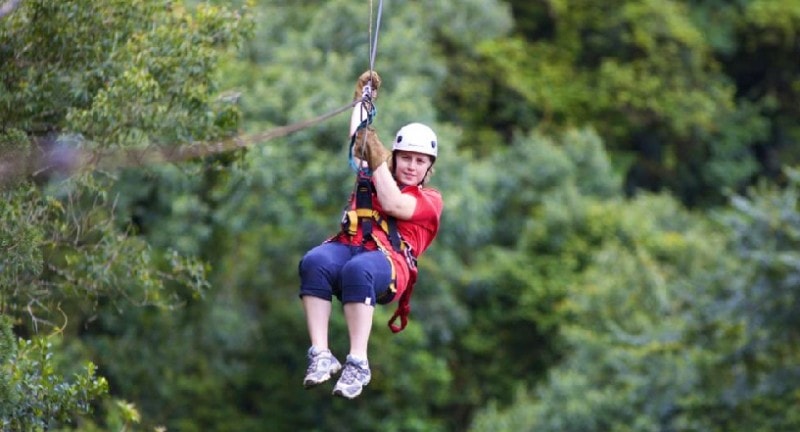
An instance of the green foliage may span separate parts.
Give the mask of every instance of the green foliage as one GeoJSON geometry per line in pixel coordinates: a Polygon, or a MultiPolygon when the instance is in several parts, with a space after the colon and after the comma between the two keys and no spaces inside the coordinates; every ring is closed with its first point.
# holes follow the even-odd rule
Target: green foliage
{"type": "MultiPolygon", "coordinates": [[[[10,178],[17,178],[21,172],[25,172],[27,169],[26,161],[30,158],[32,151],[31,146],[24,131],[14,128],[10,128],[4,131],[0,129],[0,154],[4,155],[4,161],[0,163],[0,173],[10,178]]],[[[5,179],[0,179],[5,181],[0,182],[0,189],[6,189],[5,185],[10,182],[10,186],[14,186],[14,183],[5,179]]]]}
{"type": "Polygon", "coordinates": [[[494,430],[644,430],[685,429],[684,402],[692,396],[702,375],[695,367],[701,366],[711,352],[705,334],[693,326],[705,324],[705,308],[724,294],[736,264],[728,256],[719,254],[726,237],[714,233],[702,220],[684,212],[669,197],[641,197],[627,206],[588,201],[587,211],[572,222],[586,225],[590,233],[565,227],[565,231],[575,233],[579,239],[595,237],[596,243],[586,251],[589,259],[567,287],[566,302],[560,305],[571,318],[569,324],[562,327],[562,333],[569,345],[569,355],[531,397],[524,390],[506,413],[491,407],[477,417],[473,429],[478,430],[495,423],[506,426],[494,430]]]}
{"type": "Polygon", "coordinates": [[[794,11],[795,6],[749,2],[742,8],[712,3],[626,1],[612,6],[589,1],[534,3],[511,1],[519,16],[515,36],[485,40],[467,57],[461,52],[450,57],[455,75],[443,87],[437,105],[448,120],[466,124],[461,144],[486,154],[497,139],[512,141],[514,135],[536,129],[548,132],[590,123],[614,152],[633,152],[637,159],[625,162],[628,191],[670,189],[689,205],[719,205],[729,190],[738,190],[749,183],[756,172],[775,173],[776,165],[772,155],[778,152],[788,160],[797,160],[789,142],[796,141],[797,133],[787,120],[796,109],[793,78],[772,78],[765,69],[789,71],[780,77],[792,77],[797,65],[784,65],[794,47],[785,37],[776,48],[774,37],[762,35],[791,34],[796,21],[763,12],[774,7],[794,11]],[[754,73],[770,79],[753,82],[754,73]],[[767,62],[762,57],[765,51],[770,54],[767,62]],[[757,154],[766,151],[768,158],[757,154]]]}
{"type": "MultiPolygon", "coordinates": [[[[3,77],[0,105],[3,176],[16,175],[16,169],[27,164],[26,157],[56,150],[67,160],[90,148],[178,144],[177,140],[202,140],[230,133],[238,122],[238,108],[227,98],[218,98],[216,65],[247,36],[249,22],[240,12],[204,4],[189,12],[181,2],[136,1],[45,1],[21,2],[0,28],[0,73],[3,77]]],[[[19,393],[4,415],[13,430],[41,430],[68,425],[75,415],[86,415],[90,403],[108,407],[107,426],[133,423],[136,417],[123,401],[116,408],[107,399],[104,378],[95,378],[94,365],[76,376],[76,384],[70,384],[52,367],[50,349],[38,334],[46,328],[58,328],[69,340],[64,352],[75,348],[74,337],[92,327],[89,323],[110,311],[118,312],[143,307],[172,307],[200,298],[208,286],[205,263],[176,251],[184,245],[168,243],[156,249],[137,233],[128,214],[120,213],[114,175],[103,173],[77,173],[66,179],[53,169],[8,185],[0,202],[3,229],[0,238],[3,254],[0,266],[0,309],[13,318],[21,341],[20,349],[2,366],[11,373],[5,385],[19,393]]],[[[75,361],[90,353],[83,349],[75,361]]]]}
{"type": "Polygon", "coordinates": [[[108,202],[105,190],[89,178],[83,178],[83,186],[70,182],[63,183],[61,189],[45,194],[33,187],[5,192],[0,211],[8,228],[0,237],[4,250],[14,252],[3,255],[2,266],[5,270],[0,279],[3,312],[13,315],[29,314],[35,331],[39,323],[54,325],[49,319],[50,315],[60,318],[62,313],[53,310],[56,305],[88,312],[100,302],[146,304],[170,304],[179,301],[166,282],[187,287],[198,296],[206,284],[203,265],[194,259],[182,257],[171,251],[161,253],[154,251],[140,239],[119,231],[114,220],[113,204],[108,202]]]}
{"type": "Polygon", "coordinates": [[[796,277],[796,238],[798,174],[789,170],[790,184],[783,191],[765,187],[734,200],[734,207],[722,214],[727,229],[710,226],[678,209],[672,200],[661,198],[640,198],[626,208],[602,205],[604,218],[612,222],[603,244],[592,253],[592,262],[582,273],[581,281],[570,288],[568,308],[575,321],[562,329],[571,347],[567,360],[552,371],[547,382],[531,393],[521,389],[513,406],[506,411],[490,405],[476,419],[472,430],[629,430],[633,431],[680,430],[791,430],[797,428],[798,417],[786,414],[797,401],[796,365],[800,354],[794,344],[798,302],[794,288],[796,277]]]}
{"type": "Polygon", "coordinates": [[[23,290],[33,290],[34,281],[43,271],[43,253],[41,247],[44,235],[44,229],[37,222],[43,220],[49,208],[41,205],[37,191],[29,185],[2,193],[2,199],[0,199],[0,218],[4,226],[0,234],[0,246],[3,252],[0,261],[0,305],[3,313],[22,310],[23,305],[16,302],[14,293],[23,290]]]}
{"type": "Polygon", "coordinates": [[[71,382],[60,375],[53,354],[54,348],[51,343],[57,336],[39,337],[32,340],[20,340],[16,344],[11,331],[11,320],[3,314],[0,318],[0,388],[0,424],[4,430],[25,431],[45,431],[56,425],[68,424],[80,417],[89,415],[92,411],[92,402],[108,393],[108,384],[104,378],[96,376],[96,366],[90,362],[84,364],[80,371],[74,373],[71,382]]]}
{"type": "Polygon", "coordinates": [[[598,136],[589,130],[575,130],[553,139],[535,135],[519,140],[512,147],[493,153],[491,161],[461,165],[462,161],[443,161],[440,180],[446,203],[445,215],[453,218],[443,226],[433,263],[432,275],[437,281],[431,294],[417,293],[424,311],[434,310],[449,318],[448,332],[440,330],[444,325],[429,321],[452,348],[446,354],[457,353],[451,360],[456,389],[451,400],[455,430],[464,425],[474,409],[491,399],[509,404],[516,388],[522,384],[532,385],[542,379],[542,374],[564,354],[563,344],[558,334],[559,325],[566,319],[564,304],[567,286],[573,283],[580,264],[589,260],[594,240],[582,228],[591,221],[584,202],[587,196],[606,198],[619,194],[620,187],[598,136]],[[454,297],[454,304],[449,303],[448,293],[454,297]]]}
{"type": "MultiPolygon", "coordinates": [[[[478,430],[796,430],[796,333],[796,173],[785,172],[786,189],[763,188],[735,198],[719,222],[686,210],[667,193],[624,200],[619,189],[669,189],[684,203],[706,205],[797,158],[797,9],[792,0],[725,2],[628,0],[610,5],[590,1],[502,2],[386,1],[375,67],[384,78],[375,126],[387,146],[400,125],[419,120],[434,125],[442,146],[433,185],[442,191],[446,206],[439,238],[421,260],[409,329],[394,336],[385,327],[393,306],[378,308],[370,348],[373,382],[357,401],[334,400],[326,389],[307,391],[300,386],[308,341],[297,293],[297,263],[303,252],[332,234],[353,181],[345,157],[347,119],[337,119],[249,149],[177,165],[62,177],[56,169],[10,184],[0,196],[0,310],[14,319],[16,333],[32,340],[17,346],[7,325],[0,343],[1,367],[31,372],[0,377],[0,395],[21,410],[60,406],[71,413],[42,417],[29,429],[229,431],[288,430],[345,430],[433,431],[478,430]],[[89,357],[107,377],[112,395],[106,395],[92,369],[76,370],[89,357]],[[55,338],[34,335],[46,328],[62,328],[63,344],[55,338]],[[18,387],[44,397],[28,400],[18,387]]],[[[369,9],[365,3],[342,1],[35,1],[21,2],[0,28],[0,176],[16,172],[26,158],[54,148],[67,157],[78,150],[162,147],[264,130],[317,116],[350,101],[353,79],[369,65],[369,9]]],[[[347,333],[340,311],[334,310],[330,344],[338,356],[347,352],[347,333]]]]}
{"type": "Polygon", "coordinates": [[[4,60],[0,66],[7,91],[2,93],[0,114],[8,123],[33,134],[62,129],[79,132],[99,143],[121,145],[141,144],[151,139],[159,143],[203,139],[221,126],[231,126],[223,121],[235,107],[222,105],[211,97],[216,90],[212,73],[220,54],[217,48],[241,43],[241,28],[247,28],[238,13],[204,5],[194,13],[188,13],[178,1],[167,4],[151,0],[138,2],[77,0],[72,1],[43,1],[24,3],[8,18],[0,34],[4,60]]]}

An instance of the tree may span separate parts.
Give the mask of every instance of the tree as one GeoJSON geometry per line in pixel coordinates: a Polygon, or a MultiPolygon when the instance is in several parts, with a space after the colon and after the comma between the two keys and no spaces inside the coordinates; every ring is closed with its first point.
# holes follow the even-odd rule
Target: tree
{"type": "MultiPolygon", "coordinates": [[[[30,155],[48,154],[70,159],[86,151],[175,144],[178,140],[202,140],[228,133],[236,122],[236,108],[215,99],[214,65],[227,47],[235,46],[248,28],[238,12],[206,6],[190,13],[180,3],[142,2],[55,1],[43,0],[23,3],[5,18],[0,33],[0,74],[3,78],[0,96],[0,141],[4,155],[15,158],[17,168],[26,164],[30,155]]],[[[25,171],[1,174],[17,176],[2,190],[0,209],[3,219],[0,294],[2,313],[13,318],[16,332],[36,346],[52,338],[51,331],[74,336],[103,307],[169,306],[200,295],[206,285],[204,264],[169,249],[153,249],[117,212],[115,196],[109,193],[115,174],[94,172],[79,172],[49,170],[24,177],[25,171]]],[[[36,430],[61,424],[89,408],[89,402],[104,395],[104,380],[95,377],[93,365],[71,385],[56,373],[58,355],[43,348],[12,351],[4,358],[3,371],[12,371],[10,385],[22,391],[46,383],[29,397],[13,397],[4,405],[3,421],[21,428],[36,430]]],[[[70,163],[55,166],[76,168],[70,163]]]]}
{"type": "Polygon", "coordinates": [[[569,303],[574,322],[562,328],[571,350],[564,363],[552,370],[548,380],[532,392],[520,387],[515,404],[506,410],[490,405],[476,419],[473,430],[598,430],[711,430],[716,431],[793,430],[800,420],[789,407],[796,403],[797,374],[793,373],[799,354],[795,340],[797,296],[792,287],[797,259],[792,231],[797,219],[797,172],[789,169],[790,184],[786,189],[762,188],[736,198],[720,220],[725,225],[678,210],[670,198],[639,198],[633,207],[603,210],[611,235],[597,251],[580,284],[572,288],[569,303]]]}
{"type": "Polygon", "coordinates": [[[108,384],[105,379],[96,375],[96,366],[90,362],[84,365],[81,371],[75,371],[72,382],[59,375],[52,359],[53,351],[50,341],[41,338],[34,341],[21,339],[17,341],[12,335],[10,319],[0,315],[0,425],[5,430],[27,430],[34,431],[47,430],[54,426],[72,423],[74,415],[85,415],[91,413],[91,403],[103,397],[108,392],[108,384]]]}
{"type": "MultiPolygon", "coordinates": [[[[781,38],[781,47],[766,61],[753,61],[748,53],[761,53],[761,45],[745,35],[760,28],[769,29],[767,34],[789,34],[795,21],[778,19],[779,14],[768,14],[766,2],[749,2],[746,7],[676,1],[655,3],[633,0],[606,6],[592,1],[554,2],[510,2],[519,16],[513,36],[485,41],[469,54],[469,62],[453,57],[462,73],[448,80],[437,105],[449,121],[467,124],[462,144],[487,154],[486,143],[501,137],[508,142],[515,133],[526,133],[533,129],[548,131],[592,124],[608,144],[616,164],[626,171],[629,194],[639,190],[671,190],[689,205],[721,205],[728,190],[742,190],[758,173],[774,172],[774,159],[764,157],[779,148],[788,155],[788,128],[781,127],[781,137],[774,136],[770,129],[786,124],[783,115],[795,105],[780,103],[780,109],[770,109],[772,97],[742,97],[749,65],[765,65],[765,70],[793,70],[781,66],[792,47],[792,38],[781,38]]],[[[791,79],[778,79],[751,85],[786,86],[791,79]]],[[[787,94],[771,88],[769,94],[787,94]]]]}

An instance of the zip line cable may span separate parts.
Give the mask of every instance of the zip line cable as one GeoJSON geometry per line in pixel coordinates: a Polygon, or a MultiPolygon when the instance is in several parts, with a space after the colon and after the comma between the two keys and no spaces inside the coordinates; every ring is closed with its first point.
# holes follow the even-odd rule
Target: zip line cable
{"type": "MultiPolygon", "coordinates": [[[[0,188],[13,183],[18,179],[30,176],[36,177],[44,173],[56,172],[62,177],[84,172],[141,167],[154,164],[175,163],[252,147],[258,144],[288,135],[316,125],[355,107],[358,102],[365,102],[373,109],[368,122],[374,114],[374,107],[371,97],[354,101],[314,118],[250,135],[239,135],[214,141],[172,146],[169,147],[155,144],[140,148],[116,149],[97,149],[89,150],[76,147],[66,148],[56,145],[50,150],[42,150],[34,148],[32,155],[18,159],[5,157],[0,162],[0,188]]],[[[374,39],[372,34],[373,4],[370,0],[369,47],[369,71],[373,73],[383,6],[383,0],[379,1],[374,39]]],[[[11,1],[12,9],[16,2],[11,1]]]]}
{"type": "MultiPolygon", "coordinates": [[[[377,110],[374,104],[373,94],[376,89],[371,88],[374,84],[374,67],[381,21],[383,6],[383,0],[379,0],[377,16],[375,27],[374,38],[373,37],[373,1],[370,0],[370,10],[368,28],[369,56],[369,67],[370,77],[369,81],[363,90],[361,101],[362,105],[359,111],[360,118],[359,119],[360,123],[356,130],[365,128],[372,123],[377,110]]],[[[351,137],[351,141],[348,153],[348,159],[350,166],[354,171],[365,174],[369,174],[369,170],[359,166],[355,163],[354,154],[355,137],[351,137]]],[[[360,154],[365,154],[367,135],[364,134],[363,138],[358,147],[360,154]]],[[[351,129],[351,134],[356,132],[351,129]]]]}
{"type": "Polygon", "coordinates": [[[12,183],[19,178],[54,171],[63,176],[69,176],[82,172],[140,167],[156,164],[182,162],[194,159],[251,147],[255,145],[291,134],[318,124],[352,108],[356,102],[351,102],[329,112],[311,119],[272,129],[264,132],[248,135],[239,135],[209,142],[197,143],[168,147],[155,144],[140,148],[116,149],[101,149],[89,150],[78,148],[65,148],[55,145],[54,149],[34,154],[22,160],[0,160],[0,187],[12,183]]]}
{"type": "Polygon", "coordinates": [[[370,2],[370,60],[369,64],[371,73],[374,69],[375,59],[377,52],[378,39],[380,28],[383,5],[383,0],[379,0],[374,39],[372,37],[372,0],[370,2]]]}

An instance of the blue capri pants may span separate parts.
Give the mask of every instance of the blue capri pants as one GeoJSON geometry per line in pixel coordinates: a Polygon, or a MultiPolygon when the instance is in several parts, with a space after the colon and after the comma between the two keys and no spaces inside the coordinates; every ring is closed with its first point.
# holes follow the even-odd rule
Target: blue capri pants
{"type": "Polygon", "coordinates": [[[394,297],[389,288],[392,281],[392,269],[388,257],[379,250],[370,251],[361,246],[356,246],[333,242],[326,242],[308,251],[299,263],[300,289],[300,297],[307,295],[331,301],[334,295],[343,303],[363,303],[369,305],[389,303],[394,297]]]}

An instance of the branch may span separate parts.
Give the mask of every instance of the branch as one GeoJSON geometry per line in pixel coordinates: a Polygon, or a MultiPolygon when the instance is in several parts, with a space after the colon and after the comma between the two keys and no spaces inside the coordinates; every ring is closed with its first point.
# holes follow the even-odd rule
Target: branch
{"type": "Polygon", "coordinates": [[[5,186],[14,185],[16,180],[32,175],[36,177],[49,173],[64,177],[68,177],[76,173],[98,170],[112,170],[124,168],[132,168],[165,163],[176,163],[251,147],[267,141],[285,136],[316,125],[352,108],[355,102],[351,102],[339,108],[314,118],[250,135],[240,135],[215,141],[169,146],[150,145],[143,148],[85,150],[73,146],[53,146],[42,153],[34,151],[29,157],[16,157],[4,155],[5,161],[0,161],[0,192],[5,186]]]}
{"type": "Polygon", "coordinates": [[[22,0],[9,0],[4,3],[0,5],[0,18],[3,18],[11,13],[19,4],[22,0]]]}

